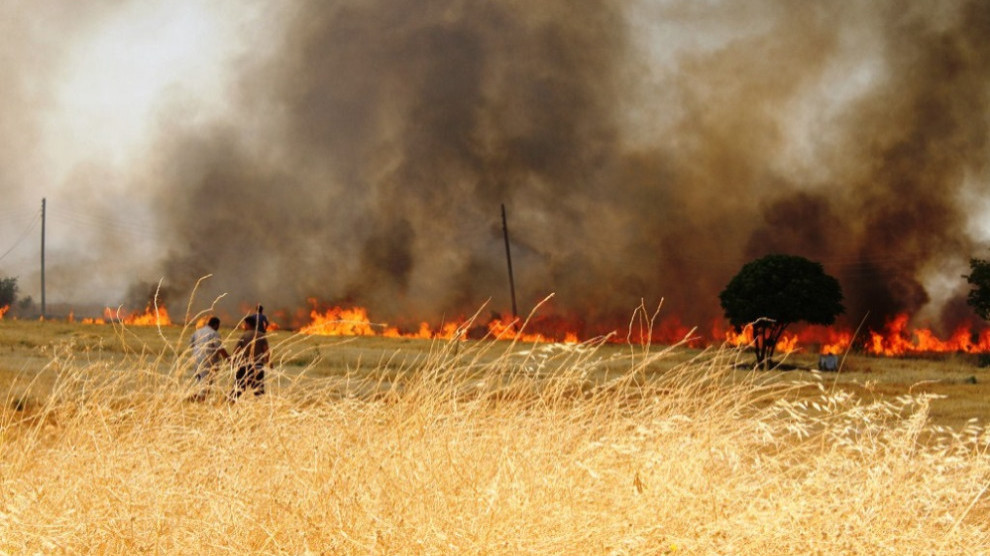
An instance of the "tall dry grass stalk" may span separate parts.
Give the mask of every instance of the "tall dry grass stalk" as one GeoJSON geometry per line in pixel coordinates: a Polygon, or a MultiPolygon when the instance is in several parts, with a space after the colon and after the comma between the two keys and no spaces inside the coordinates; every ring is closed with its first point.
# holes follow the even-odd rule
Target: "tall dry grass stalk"
{"type": "MultiPolygon", "coordinates": [[[[660,373],[665,350],[632,347],[624,356],[607,356],[595,345],[543,345],[521,350],[505,342],[437,343],[428,356],[414,363],[328,378],[284,374],[285,366],[276,362],[270,394],[230,404],[218,395],[208,403],[190,403],[185,353],[139,354],[116,366],[74,359],[71,350],[55,350],[47,372],[56,375],[51,393],[40,399],[8,398],[0,424],[0,550],[7,553],[337,554],[342,553],[636,554],[971,553],[988,551],[986,488],[990,474],[986,433],[975,427],[962,431],[936,430],[927,425],[926,398],[919,396],[870,403],[824,386],[812,397],[762,382],[767,374],[736,371],[738,352],[721,349],[660,373]]],[[[293,349],[291,340],[275,352],[293,349]]]]}

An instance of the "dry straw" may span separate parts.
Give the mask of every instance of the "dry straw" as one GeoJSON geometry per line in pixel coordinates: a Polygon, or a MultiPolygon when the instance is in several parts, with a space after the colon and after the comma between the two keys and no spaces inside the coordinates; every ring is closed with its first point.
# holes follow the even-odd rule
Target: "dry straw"
{"type": "Polygon", "coordinates": [[[927,425],[927,398],[918,395],[871,403],[815,384],[816,396],[764,382],[769,374],[737,370],[739,351],[713,350],[681,364],[662,365],[676,348],[634,347],[620,356],[596,343],[523,346],[502,341],[436,343],[425,358],[325,378],[287,371],[286,358],[304,345],[292,337],[277,348],[270,394],[229,404],[217,393],[209,403],[189,403],[188,356],[177,344],[160,353],[136,353],[117,365],[75,360],[71,349],[54,350],[47,372],[56,378],[49,395],[36,401],[8,398],[0,424],[0,550],[6,553],[393,554],[629,554],[980,553],[989,550],[985,492],[990,474],[986,432],[974,426],[958,432],[927,425]]]}

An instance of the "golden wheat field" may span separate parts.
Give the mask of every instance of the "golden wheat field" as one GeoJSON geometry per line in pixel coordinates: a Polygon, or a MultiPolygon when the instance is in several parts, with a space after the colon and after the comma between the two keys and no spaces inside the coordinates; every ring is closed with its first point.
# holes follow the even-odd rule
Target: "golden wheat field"
{"type": "MultiPolygon", "coordinates": [[[[738,350],[586,343],[577,345],[324,338],[277,332],[271,336],[274,355],[265,396],[228,403],[229,371],[206,403],[190,402],[189,328],[153,328],[0,321],[0,375],[6,395],[0,418],[0,553],[18,554],[958,554],[990,552],[990,465],[986,373],[966,358],[894,360],[849,356],[841,373],[744,371],[749,355],[738,350]]],[[[801,369],[813,366],[811,355],[794,354],[789,361],[801,369]]]]}

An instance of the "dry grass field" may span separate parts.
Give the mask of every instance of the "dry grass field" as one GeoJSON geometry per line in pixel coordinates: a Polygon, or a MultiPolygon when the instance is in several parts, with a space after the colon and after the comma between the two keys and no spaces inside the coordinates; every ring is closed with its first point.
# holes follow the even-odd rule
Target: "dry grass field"
{"type": "MultiPolygon", "coordinates": [[[[191,329],[0,321],[0,391],[7,392],[0,412],[0,553],[333,554],[969,554],[990,552],[990,457],[986,430],[989,374],[967,358],[891,359],[849,356],[841,373],[813,373],[814,356],[793,353],[786,361],[800,370],[757,372],[742,369],[751,357],[735,350],[607,345],[534,345],[499,341],[455,342],[300,336],[278,331],[271,337],[274,353],[268,395],[229,404],[219,392],[204,404],[186,401],[192,390],[186,345],[191,329]]],[[[220,383],[230,389],[229,371],[220,383]]]]}

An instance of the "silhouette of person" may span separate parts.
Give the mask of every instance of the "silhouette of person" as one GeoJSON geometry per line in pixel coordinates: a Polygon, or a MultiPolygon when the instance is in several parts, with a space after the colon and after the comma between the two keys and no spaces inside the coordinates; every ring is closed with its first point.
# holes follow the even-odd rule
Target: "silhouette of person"
{"type": "Polygon", "coordinates": [[[256,315],[249,315],[243,321],[243,332],[233,351],[233,356],[237,365],[234,389],[231,396],[232,399],[238,399],[246,390],[252,390],[257,397],[265,393],[265,368],[268,364],[270,359],[270,352],[269,345],[265,332],[258,324],[256,315]]]}

